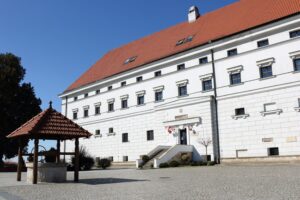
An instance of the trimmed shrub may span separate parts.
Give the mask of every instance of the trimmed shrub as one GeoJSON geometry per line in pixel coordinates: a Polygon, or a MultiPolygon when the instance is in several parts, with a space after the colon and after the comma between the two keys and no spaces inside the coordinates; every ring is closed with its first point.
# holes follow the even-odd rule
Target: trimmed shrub
{"type": "Polygon", "coordinates": [[[169,165],[171,167],[177,167],[181,164],[180,163],[174,160],[170,162],[169,165]]]}
{"type": "MultiPolygon", "coordinates": [[[[79,152],[79,166],[80,170],[89,170],[94,166],[95,162],[93,157],[89,155],[85,148],[86,147],[81,146],[79,152]]],[[[71,157],[73,158],[71,159],[73,167],[75,166],[75,157],[71,157]]]]}
{"type": "Polygon", "coordinates": [[[45,162],[48,163],[54,163],[56,160],[56,151],[57,153],[56,149],[52,148],[48,151],[44,153],[46,153],[45,158],[45,162]],[[48,155],[46,154],[49,153],[48,155]]]}
{"type": "Polygon", "coordinates": [[[105,168],[110,167],[111,163],[111,160],[104,158],[105,159],[100,159],[97,164],[99,168],[100,167],[103,169],[107,169],[105,168]]]}
{"type": "Polygon", "coordinates": [[[169,164],[167,163],[161,163],[159,166],[159,168],[168,168],[169,166],[169,164]]]}
{"type": "Polygon", "coordinates": [[[214,161],[211,161],[207,162],[207,165],[210,166],[214,166],[215,164],[215,162],[214,161]]]}
{"type": "Polygon", "coordinates": [[[147,163],[150,159],[151,158],[147,155],[143,155],[141,159],[142,159],[143,163],[147,163]]]}

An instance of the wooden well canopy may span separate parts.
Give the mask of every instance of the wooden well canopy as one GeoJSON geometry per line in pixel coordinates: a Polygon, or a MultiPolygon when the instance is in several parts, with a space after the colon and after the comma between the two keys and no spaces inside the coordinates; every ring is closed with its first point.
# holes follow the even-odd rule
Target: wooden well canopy
{"type": "Polygon", "coordinates": [[[22,153],[24,146],[22,140],[29,139],[34,139],[34,149],[33,172],[33,184],[37,183],[38,150],[39,142],[40,139],[47,140],[57,140],[57,151],[56,155],[57,157],[56,162],[59,163],[60,161],[60,155],[75,155],[74,177],[74,181],[78,183],[79,173],[79,138],[89,138],[92,134],[75,123],[63,115],[52,108],[52,102],[50,102],[49,108],[35,116],[13,132],[6,137],[9,138],[15,138],[19,139],[18,160],[17,181],[21,181],[22,157],[22,153]],[[60,141],[65,140],[70,140],[75,138],[75,153],[60,153],[60,141]]]}

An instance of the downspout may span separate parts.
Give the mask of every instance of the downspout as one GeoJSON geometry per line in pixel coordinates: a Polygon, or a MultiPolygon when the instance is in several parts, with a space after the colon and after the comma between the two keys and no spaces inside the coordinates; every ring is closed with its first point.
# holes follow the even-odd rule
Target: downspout
{"type": "MultiPolygon", "coordinates": [[[[67,117],[68,102],[68,96],[66,96],[65,111],[65,117],[67,117]]],[[[66,140],[64,140],[64,155],[63,160],[65,164],[66,162],[66,154],[65,156],[66,150],[66,140]]]]}
{"type": "Polygon", "coordinates": [[[212,75],[214,87],[213,88],[214,93],[213,100],[214,105],[215,109],[214,116],[215,114],[215,121],[216,137],[215,136],[216,140],[217,150],[216,161],[219,165],[220,163],[220,150],[219,133],[219,126],[218,111],[217,90],[216,79],[215,66],[214,51],[215,50],[211,49],[212,67],[212,75]]]}

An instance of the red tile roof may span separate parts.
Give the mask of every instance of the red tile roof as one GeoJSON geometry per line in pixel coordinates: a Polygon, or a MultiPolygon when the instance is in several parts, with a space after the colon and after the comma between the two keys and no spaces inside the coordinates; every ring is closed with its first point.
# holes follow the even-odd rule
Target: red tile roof
{"type": "Polygon", "coordinates": [[[22,136],[32,138],[38,137],[42,139],[69,139],[83,137],[90,137],[91,135],[90,133],[81,127],[52,108],[48,108],[48,109],[40,113],[24,124],[6,137],[11,138],[18,137],[22,136]]]}
{"type": "Polygon", "coordinates": [[[237,2],[212,12],[206,14],[198,18],[196,22],[192,23],[184,22],[159,32],[132,42],[119,48],[112,50],[106,54],[73,83],[67,88],[65,92],[72,90],[108,77],[146,64],[177,53],[205,44],[209,41],[220,39],[234,34],[243,31],[271,22],[300,12],[300,0],[241,0],[237,2]],[[189,42],[182,45],[176,46],[177,41],[194,34],[193,42],[189,42]],[[137,56],[136,60],[128,64],[124,65],[125,60],[133,56],[137,56]]]}

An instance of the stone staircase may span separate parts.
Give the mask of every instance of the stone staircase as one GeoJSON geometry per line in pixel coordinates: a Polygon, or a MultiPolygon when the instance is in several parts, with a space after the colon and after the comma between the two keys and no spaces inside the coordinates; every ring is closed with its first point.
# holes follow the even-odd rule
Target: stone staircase
{"type": "Polygon", "coordinates": [[[151,157],[149,161],[143,165],[144,170],[145,169],[148,169],[153,168],[154,164],[154,159],[158,158],[170,149],[163,149],[159,151],[151,157]]]}

